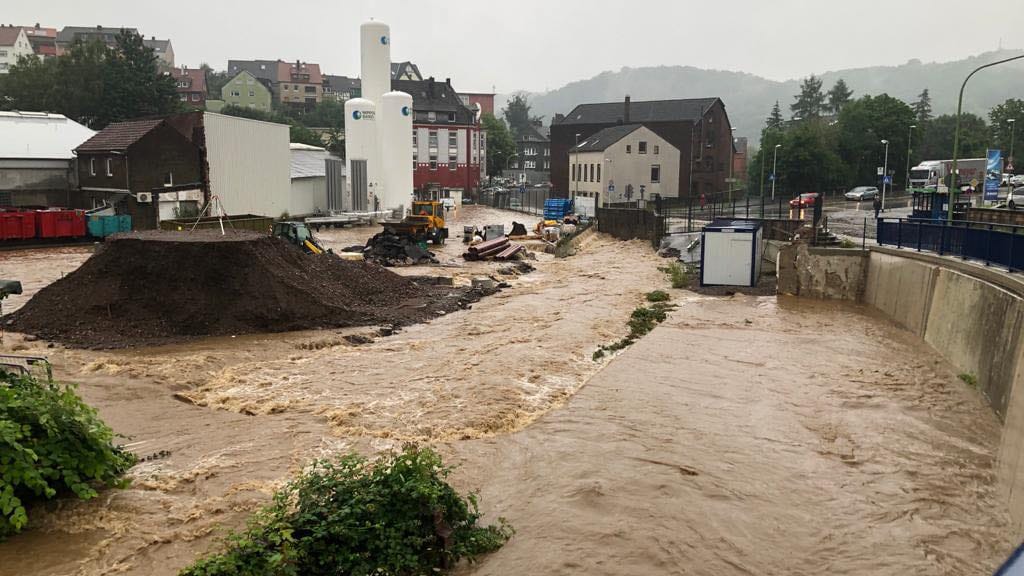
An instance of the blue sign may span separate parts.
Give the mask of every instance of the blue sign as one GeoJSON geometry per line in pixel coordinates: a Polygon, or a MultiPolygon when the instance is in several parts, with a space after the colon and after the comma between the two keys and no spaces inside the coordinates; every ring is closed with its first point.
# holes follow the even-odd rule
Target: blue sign
{"type": "Polygon", "coordinates": [[[609,192],[613,192],[615,191],[615,187],[614,184],[609,184],[608,189],[609,192]]]}
{"type": "Polygon", "coordinates": [[[769,181],[774,181],[775,179],[775,174],[773,173],[772,172],[769,176],[769,181]]]}
{"type": "Polygon", "coordinates": [[[405,116],[409,116],[410,114],[410,110],[408,106],[403,106],[401,110],[402,114],[405,116]]]}
{"type": "Polygon", "coordinates": [[[525,193],[526,191],[526,187],[525,185],[521,185],[520,190],[519,188],[520,193],[525,193]]]}
{"type": "Polygon", "coordinates": [[[356,120],[360,120],[362,115],[360,111],[357,110],[352,112],[353,119],[356,120]]]}
{"type": "Polygon", "coordinates": [[[387,36],[381,36],[380,41],[380,42],[382,45],[386,45],[390,42],[389,41],[387,36]]]}
{"type": "Polygon", "coordinates": [[[887,175],[883,177],[883,183],[887,185],[891,185],[892,183],[892,176],[888,175],[887,175]]]}
{"type": "Polygon", "coordinates": [[[1002,179],[1003,165],[1001,155],[1001,150],[988,150],[987,155],[987,162],[984,189],[984,200],[994,202],[998,200],[998,192],[1002,179]]]}

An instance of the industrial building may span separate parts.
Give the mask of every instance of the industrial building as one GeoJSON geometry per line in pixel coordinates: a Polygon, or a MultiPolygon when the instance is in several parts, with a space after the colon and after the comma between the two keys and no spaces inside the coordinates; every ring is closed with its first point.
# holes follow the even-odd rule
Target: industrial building
{"type": "Polygon", "coordinates": [[[289,202],[287,211],[291,217],[310,215],[327,209],[327,161],[330,155],[324,148],[297,143],[290,143],[290,176],[291,182],[289,202]]]}
{"type": "Polygon", "coordinates": [[[634,102],[628,96],[621,102],[577,105],[568,115],[557,114],[551,126],[552,181],[554,193],[566,197],[570,192],[569,156],[573,147],[604,129],[621,125],[641,124],[663,138],[678,150],[678,175],[676,196],[682,198],[725,191],[728,187],[733,150],[731,127],[724,103],[717,97],[705,98],[634,102]]]}
{"type": "Polygon", "coordinates": [[[0,173],[0,206],[70,206],[74,203],[73,191],[77,189],[78,183],[73,149],[93,136],[94,131],[62,115],[37,112],[0,112],[0,173]]]}

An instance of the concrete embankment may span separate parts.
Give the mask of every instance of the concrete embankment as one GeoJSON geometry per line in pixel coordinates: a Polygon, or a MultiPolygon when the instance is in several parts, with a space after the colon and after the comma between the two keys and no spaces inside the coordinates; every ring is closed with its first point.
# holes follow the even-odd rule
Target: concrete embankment
{"type": "Polygon", "coordinates": [[[1024,536],[1024,368],[1024,341],[1020,335],[1024,322],[1024,282],[1015,275],[957,259],[905,250],[873,248],[869,251],[810,248],[803,246],[793,246],[786,249],[780,259],[780,291],[811,297],[859,301],[874,307],[903,327],[922,338],[940,356],[951,363],[967,381],[973,381],[1003,422],[998,468],[1001,490],[1013,519],[1017,537],[1024,536]]]}

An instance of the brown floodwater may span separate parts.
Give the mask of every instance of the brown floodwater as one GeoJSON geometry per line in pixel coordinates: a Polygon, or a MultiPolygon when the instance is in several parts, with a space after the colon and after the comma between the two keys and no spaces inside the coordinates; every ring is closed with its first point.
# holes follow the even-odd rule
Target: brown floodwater
{"type": "MultiPolygon", "coordinates": [[[[508,278],[511,288],[458,312],[358,347],[343,336],[373,333],[365,328],[211,339],[162,348],[99,352],[53,348],[9,334],[3,349],[49,354],[61,379],[80,383],[80,393],[140,456],[169,450],[170,456],[142,462],[130,472],[131,488],[104,492],[95,502],[57,502],[31,510],[32,529],[0,545],[0,574],[172,574],[212,547],[227,528],[237,528],[279,486],[314,458],[355,450],[370,454],[412,439],[434,445],[460,466],[453,481],[461,488],[480,490],[483,510],[510,518],[519,533],[503,550],[463,572],[480,574],[845,573],[973,574],[989,570],[1010,550],[991,474],[1000,425],[984,403],[917,339],[858,308],[775,298],[713,298],[672,291],[679,307],[665,324],[616,358],[592,362],[594,348],[622,337],[629,313],[650,289],[667,287],[648,245],[593,236],[578,255],[562,261],[540,254],[533,274],[508,278]]],[[[0,275],[53,281],[85,259],[80,252],[0,253],[0,275]]],[[[448,243],[441,267],[416,267],[400,273],[437,273],[467,278],[496,273],[497,263],[461,263],[458,243],[448,243]]],[[[458,220],[483,224],[521,216],[481,207],[465,207],[458,220]]],[[[320,234],[333,247],[364,241],[373,229],[349,229],[320,234]]]]}

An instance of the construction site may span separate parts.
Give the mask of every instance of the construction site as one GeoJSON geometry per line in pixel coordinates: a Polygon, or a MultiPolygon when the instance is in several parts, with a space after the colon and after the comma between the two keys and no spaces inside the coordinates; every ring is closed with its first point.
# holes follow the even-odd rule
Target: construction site
{"type": "MultiPolygon", "coordinates": [[[[816,246],[819,230],[800,219],[711,218],[674,233],[669,217],[651,210],[600,207],[584,198],[548,198],[539,214],[413,197],[408,149],[387,143],[409,140],[411,96],[387,90],[389,28],[373,21],[363,26],[363,95],[344,104],[354,121],[346,142],[349,185],[375,209],[362,215],[279,218],[244,226],[213,201],[198,216],[159,230],[115,232],[92,243],[17,246],[0,252],[0,366],[13,371],[19,358],[73,389],[114,432],[113,444],[134,458],[121,484],[89,498],[54,498],[32,505],[26,529],[0,542],[0,575],[175,575],[219,548],[315,461],[350,453],[371,457],[416,445],[434,449],[452,469],[449,481],[460,493],[475,494],[485,521],[507,521],[516,532],[490,554],[444,567],[455,575],[560,574],[976,574],[993,572],[1010,556],[1024,532],[1023,467],[1024,394],[1014,389],[1024,376],[1024,283],[1009,273],[962,259],[881,246],[816,246]]],[[[427,510],[441,542],[448,527],[427,510]]]]}

